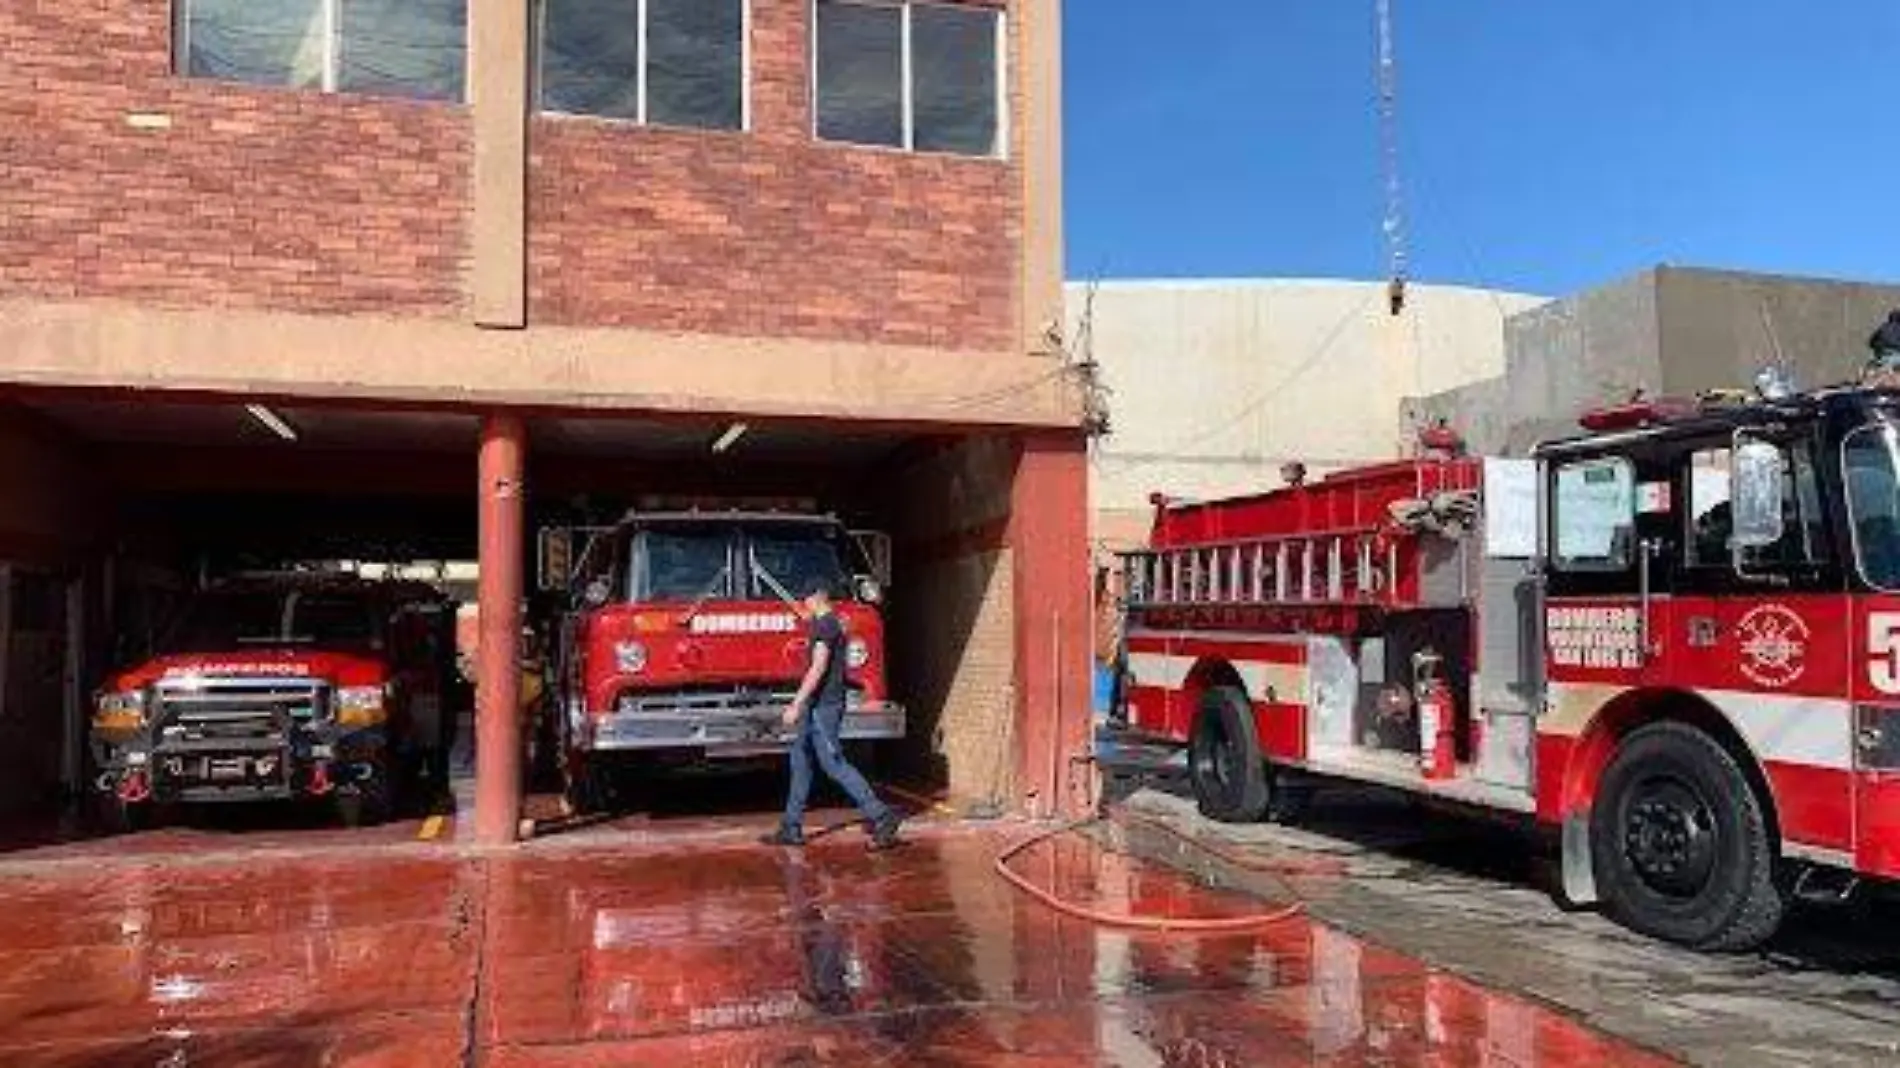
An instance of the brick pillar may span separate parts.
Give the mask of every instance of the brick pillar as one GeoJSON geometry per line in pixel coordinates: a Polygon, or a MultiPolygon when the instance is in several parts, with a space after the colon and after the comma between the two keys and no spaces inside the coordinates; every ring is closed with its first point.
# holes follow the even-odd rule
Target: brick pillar
{"type": "Polygon", "coordinates": [[[1088,755],[1091,739],[1092,631],[1086,438],[1078,431],[1026,435],[1012,488],[1008,539],[1013,555],[1019,781],[1024,807],[1038,817],[1083,816],[1088,806],[1092,768],[1076,759],[1088,755]]]}
{"type": "Polygon", "coordinates": [[[522,799],[522,742],[520,734],[520,640],[522,623],[525,426],[517,415],[493,414],[483,420],[479,457],[479,632],[477,657],[476,792],[475,830],[478,843],[507,844],[516,839],[522,799]]]}

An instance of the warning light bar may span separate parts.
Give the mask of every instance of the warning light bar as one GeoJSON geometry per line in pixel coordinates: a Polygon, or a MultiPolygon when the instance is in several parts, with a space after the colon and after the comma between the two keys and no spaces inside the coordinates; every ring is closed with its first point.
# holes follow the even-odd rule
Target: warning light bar
{"type": "Polygon", "coordinates": [[[1596,433],[1635,429],[1678,420],[1695,415],[1699,409],[1695,404],[1678,400],[1661,399],[1652,401],[1641,401],[1591,410],[1579,417],[1579,424],[1586,430],[1596,433]]]}

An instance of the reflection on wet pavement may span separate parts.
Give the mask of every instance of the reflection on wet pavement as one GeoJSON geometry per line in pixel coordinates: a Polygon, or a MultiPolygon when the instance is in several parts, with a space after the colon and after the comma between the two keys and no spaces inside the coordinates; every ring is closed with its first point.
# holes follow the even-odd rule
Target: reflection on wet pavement
{"type": "MultiPolygon", "coordinates": [[[[312,852],[245,863],[61,865],[0,877],[0,1065],[212,1065],[1158,1065],[1397,1064],[1541,1066],[1663,1063],[1522,999],[1494,993],[1302,918],[1250,936],[1195,938],[1120,934],[1064,918],[1014,893],[989,870],[1008,833],[945,827],[892,854],[867,855],[856,840],[820,843],[802,855],[727,842],[462,854],[312,852]]],[[[1024,855],[1021,870],[1074,896],[1117,909],[1211,917],[1258,910],[1260,902],[1225,896],[1070,837],[1024,855]]]]}

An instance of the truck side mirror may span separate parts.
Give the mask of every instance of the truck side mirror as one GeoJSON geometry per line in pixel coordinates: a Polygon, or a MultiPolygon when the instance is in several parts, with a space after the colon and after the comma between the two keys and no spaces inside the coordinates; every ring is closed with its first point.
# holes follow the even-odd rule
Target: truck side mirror
{"type": "Polygon", "coordinates": [[[573,534],[570,529],[559,527],[545,527],[539,532],[537,548],[537,572],[539,589],[544,592],[565,591],[571,581],[573,534]]]}
{"type": "Polygon", "coordinates": [[[890,588],[892,576],[892,550],[890,537],[882,532],[853,530],[849,533],[869,567],[871,576],[880,587],[890,588]]]}
{"type": "Polygon", "coordinates": [[[1732,510],[1732,545],[1737,550],[1762,548],[1776,544],[1784,536],[1784,459],[1781,449],[1768,440],[1737,440],[1731,459],[1732,510]]]}

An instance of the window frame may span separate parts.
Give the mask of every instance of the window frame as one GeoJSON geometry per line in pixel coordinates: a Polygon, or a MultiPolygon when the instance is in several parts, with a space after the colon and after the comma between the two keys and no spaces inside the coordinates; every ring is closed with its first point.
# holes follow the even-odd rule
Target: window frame
{"type": "Polygon", "coordinates": [[[1696,459],[1709,454],[1720,454],[1722,460],[1721,469],[1726,477],[1725,490],[1731,495],[1709,509],[1732,503],[1733,484],[1732,480],[1734,441],[1733,436],[1722,439],[1711,439],[1691,445],[1684,454],[1682,467],[1684,474],[1683,497],[1684,503],[1681,557],[1682,566],[1690,572],[1734,571],[1735,560],[1732,539],[1724,544],[1722,553],[1717,559],[1702,559],[1697,538],[1697,498],[1694,479],[1696,459]]]}
{"type": "MultiPolygon", "coordinates": [[[[464,0],[463,14],[461,94],[455,98],[421,97],[389,93],[340,88],[342,52],[342,8],[345,0],[312,0],[319,8],[323,21],[321,69],[316,92],[326,95],[338,95],[383,100],[398,100],[425,105],[469,106],[473,99],[473,72],[471,64],[474,40],[473,0],[464,0]]],[[[183,80],[245,86],[253,89],[310,92],[304,87],[191,74],[191,11],[196,0],[170,0],[170,67],[172,76],[183,80]]]]}
{"type": "Polygon", "coordinates": [[[1629,511],[1629,527],[1633,541],[1641,541],[1638,526],[1641,515],[1638,499],[1641,484],[1637,465],[1629,456],[1615,453],[1576,458],[1551,465],[1549,518],[1550,536],[1548,558],[1550,569],[1561,573],[1585,575],[1625,575],[1635,564],[1641,550],[1639,545],[1631,544],[1620,558],[1614,556],[1601,560],[1569,558],[1561,554],[1561,529],[1563,517],[1561,483],[1563,472],[1575,469],[1604,466],[1620,467],[1626,475],[1630,490],[1629,511]]]}
{"type": "Polygon", "coordinates": [[[533,0],[530,12],[530,101],[532,114],[560,120],[576,120],[707,134],[748,134],[753,132],[753,62],[754,0],[740,0],[740,42],[739,69],[740,123],[736,128],[696,126],[652,121],[649,110],[649,0],[627,0],[635,6],[636,32],[635,117],[603,115],[548,107],[543,104],[547,9],[555,0],[533,0]]]}
{"type": "MultiPolygon", "coordinates": [[[[1854,489],[1852,471],[1848,464],[1848,454],[1856,439],[1869,432],[1888,434],[1900,434],[1891,423],[1884,420],[1872,420],[1855,425],[1840,437],[1839,451],[1842,507],[1845,513],[1845,523],[1848,533],[1847,545],[1852,561],[1853,573],[1867,589],[1883,593],[1896,593],[1900,590],[1874,581],[1864,564],[1862,539],[1859,529],[1859,517],[1858,496],[1854,489]]],[[[1889,442],[1889,454],[1894,450],[1889,442]]]]}
{"type": "Polygon", "coordinates": [[[629,604],[675,605],[693,603],[691,598],[657,598],[652,593],[652,559],[649,536],[680,537],[696,534],[718,537],[723,540],[725,556],[723,579],[701,597],[705,601],[735,601],[745,580],[740,577],[741,535],[733,527],[716,524],[698,525],[690,524],[656,524],[631,531],[628,543],[628,566],[623,589],[629,604]]]}
{"type": "Polygon", "coordinates": [[[863,150],[893,152],[957,159],[1009,162],[1011,156],[1012,132],[1009,88],[1010,54],[1009,7],[978,3],[960,3],[949,0],[808,0],[807,11],[810,25],[808,67],[809,85],[810,137],[817,143],[863,150]],[[915,103],[913,27],[913,10],[918,7],[945,8],[986,14],[993,20],[994,36],[996,133],[991,151],[983,153],[968,153],[939,149],[918,149],[915,145],[915,103]],[[821,134],[819,9],[826,3],[867,8],[898,9],[900,17],[900,84],[902,145],[893,145],[859,142],[826,137],[821,134]]]}

